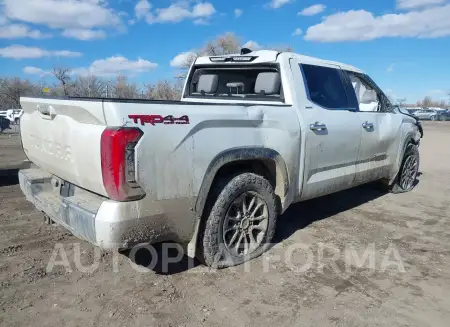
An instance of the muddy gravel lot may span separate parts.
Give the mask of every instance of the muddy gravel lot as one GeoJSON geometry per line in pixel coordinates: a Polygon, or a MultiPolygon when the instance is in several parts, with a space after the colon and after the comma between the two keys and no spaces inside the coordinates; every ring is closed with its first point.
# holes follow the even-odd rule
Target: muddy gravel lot
{"type": "MultiPolygon", "coordinates": [[[[167,267],[154,261],[145,249],[129,253],[104,252],[74,237],[59,226],[43,224],[43,215],[24,199],[14,175],[0,179],[0,326],[11,326],[274,326],[450,326],[450,123],[425,123],[425,135],[421,147],[421,175],[416,189],[411,193],[396,195],[384,193],[373,184],[295,205],[280,218],[274,247],[263,256],[243,266],[215,271],[185,259],[167,267]]],[[[156,246],[158,257],[163,255],[162,246],[156,246]]],[[[0,151],[12,151],[0,144],[0,151]]],[[[172,257],[177,253],[169,252],[172,257]]]]}
{"type": "Polygon", "coordinates": [[[12,170],[22,168],[26,168],[28,163],[25,162],[27,159],[22,149],[19,133],[19,127],[16,125],[12,125],[12,128],[0,134],[0,176],[10,175],[15,172],[9,170],[12,170]]]}

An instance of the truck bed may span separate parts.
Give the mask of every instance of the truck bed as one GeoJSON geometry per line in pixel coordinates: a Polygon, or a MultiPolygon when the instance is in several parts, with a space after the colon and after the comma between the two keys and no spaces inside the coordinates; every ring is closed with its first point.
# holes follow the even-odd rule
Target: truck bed
{"type": "MultiPolygon", "coordinates": [[[[230,102],[221,101],[215,102],[210,98],[206,101],[192,101],[196,99],[194,98],[188,101],[184,100],[160,100],[148,99],[126,98],[117,98],[95,97],[76,97],[54,96],[30,96],[29,99],[61,100],[82,101],[108,102],[125,103],[136,103],[170,105],[175,105],[198,106],[200,105],[205,106],[246,106],[259,106],[262,104],[261,101],[257,101],[251,102],[247,99],[241,102],[234,100],[236,101],[230,102]]],[[[264,102],[263,104],[266,106],[291,106],[286,104],[275,103],[271,104],[271,103],[264,102]]]]}

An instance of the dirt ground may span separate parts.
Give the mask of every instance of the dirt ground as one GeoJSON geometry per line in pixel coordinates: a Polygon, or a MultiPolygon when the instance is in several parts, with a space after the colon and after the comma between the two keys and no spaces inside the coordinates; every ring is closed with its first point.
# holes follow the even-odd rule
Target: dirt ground
{"type": "MultiPolygon", "coordinates": [[[[189,268],[186,261],[170,265],[167,273],[158,265],[152,269],[143,268],[152,259],[141,250],[133,261],[130,255],[96,251],[94,247],[72,236],[61,227],[42,224],[43,216],[24,199],[14,176],[0,179],[0,326],[9,326],[226,326],[449,326],[450,314],[450,123],[425,123],[425,135],[421,147],[421,174],[419,183],[413,192],[399,195],[387,194],[370,185],[295,205],[280,218],[275,247],[248,265],[217,271],[209,270],[199,264],[189,268]],[[46,271],[56,245],[58,260],[63,260],[61,254],[65,253],[70,266],[57,265],[46,271]],[[90,272],[76,267],[78,253],[82,264],[97,263],[98,267],[90,272]],[[139,263],[140,272],[133,268],[134,262],[139,263]]],[[[1,144],[0,151],[9,151],[1,144]]]]}
{"type": "Polygon", "coordinates": [[[27,159],[22,149],[19,132],[19,126],[15,125],[12,125],[10,130],[7,130],[0,134],[0,176],[3,176],[9,174],[8,170],[13,169],[18,169],[26,167],[26,163],[23,162],[27,159]]]}

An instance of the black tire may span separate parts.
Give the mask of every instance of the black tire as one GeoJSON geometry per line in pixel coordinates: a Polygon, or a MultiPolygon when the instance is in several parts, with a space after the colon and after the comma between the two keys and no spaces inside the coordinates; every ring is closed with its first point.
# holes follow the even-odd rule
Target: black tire
{"type": "Polygon", "coordinates": [[[15,125],[20,125],[20,118],[16,118],[15,121],[15,125]]]}
{"type": "MultiPolygon", "coordinates": [[[[238,265],[261,255],[268,247],[275,233],[277,216],[276,199],[273,188],[269,182],[261,176],[251,173],[242,173],[231,179],[224,179],[216,184],[216,188],[213,192],[219,193],[210,211],[204,226],[202,237],[202,258],[205,264],[211,267],[218,268],[223,268],[238,265]],[[255,194],[261,203],[266,205],[268,219],[266,232],[261,238],[261,244],[250,253],[243,255],[235,255],[230,252],[224,241],[224,234],[223,230],[226,217],[231,207],[239,197],[245,196],[247,194],[255,194]]],[[[247,243],[247,236],[244,237],[247,243]]]]}
{"type": "Polygon", "coordinates": [[[416,185],[416,179],[419,171],[420,159],[418,148],[416,145],[410,143],[407,147],[403,156],[402,163],[396,178],[394,182],[390,187],[390,192],[395,194],[408,192],[412,190],[416,185]],[[402,179],[404,176],[403,171],[404,173],[405,165],[409,161],[411,156],[415,161],[416,159],[417,164],[415,169],[414,180],[412,184],[405,187],[402,179]]]}
{"type": "Polygon", "coordinates": [[[433,116],[430,117],[430,120],[435,121],[437,120],[437,117],[433,115],[433,116]]]}

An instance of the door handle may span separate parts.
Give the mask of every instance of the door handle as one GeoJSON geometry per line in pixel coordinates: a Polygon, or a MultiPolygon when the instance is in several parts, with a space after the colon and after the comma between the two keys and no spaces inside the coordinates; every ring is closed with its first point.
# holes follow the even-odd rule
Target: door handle
{"type": "Polygon", "coordinates": [[[314,122],[316,123],[310,125],[310,129],[314,131],[317,131],[326,130],[327,128],[325,124],[322,124],[318,122],[314,122]]]}
{"type": "Polygon", "coordinates": [[[374,128],[374,127],[373,123],[370,123],[367,121],[363,123],[362,126],[362,127],[366,129],[370,129],[374,128]]]}

